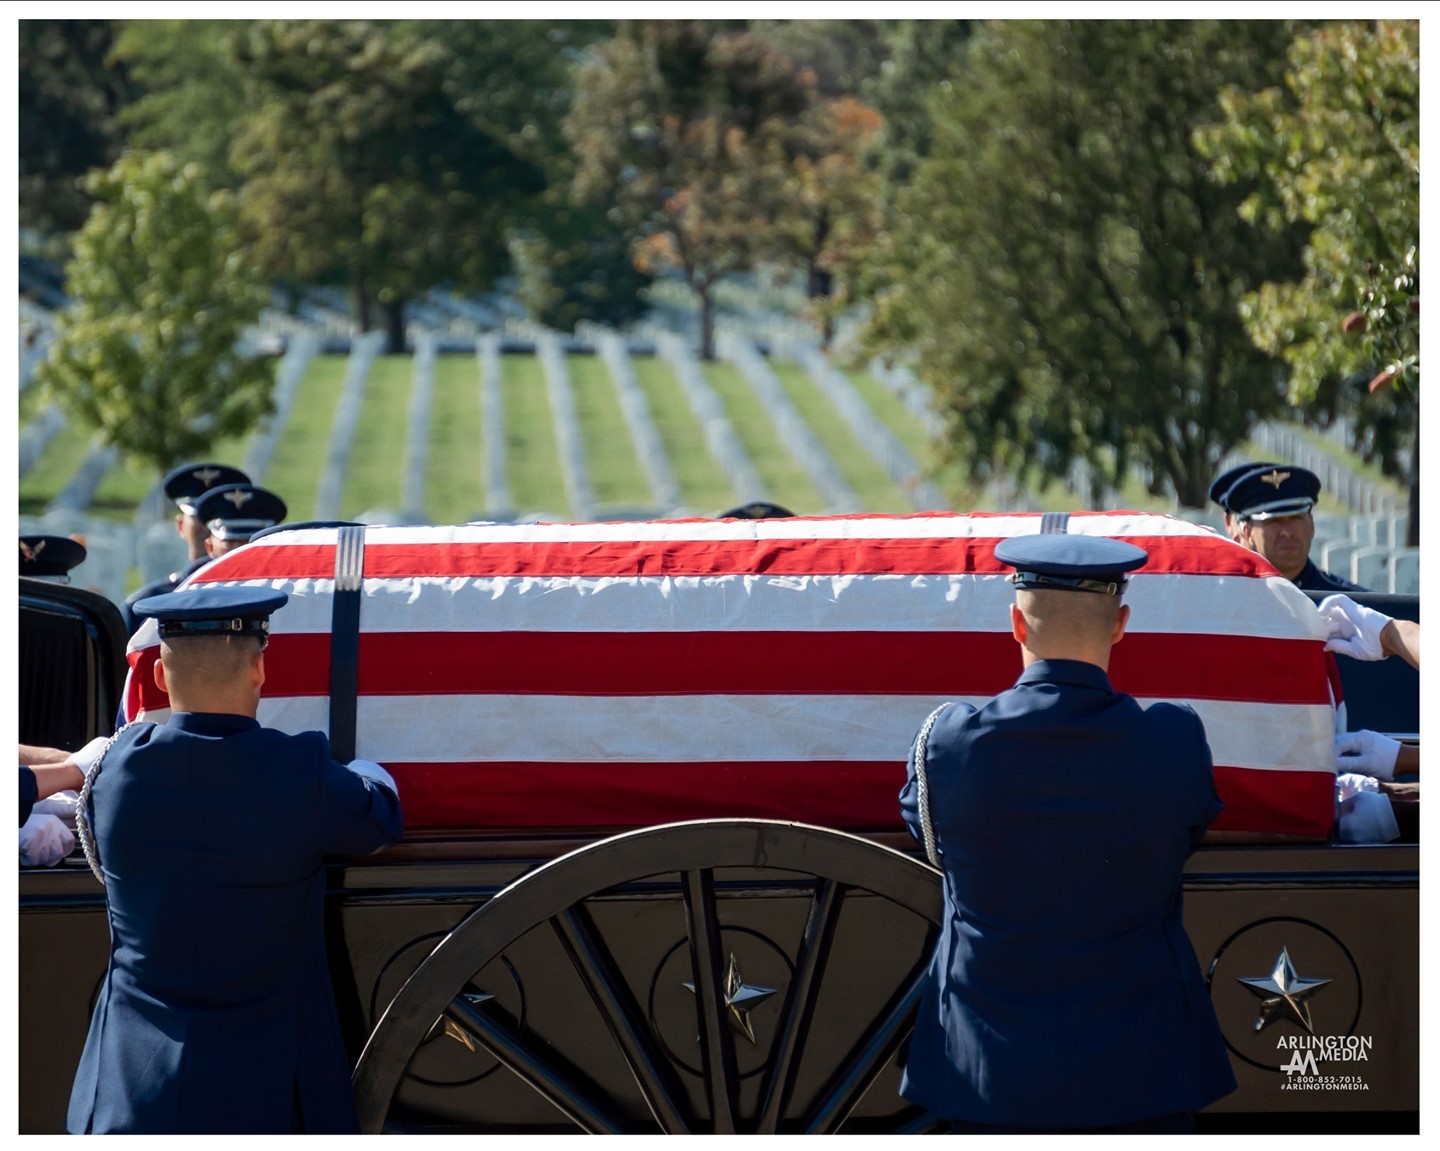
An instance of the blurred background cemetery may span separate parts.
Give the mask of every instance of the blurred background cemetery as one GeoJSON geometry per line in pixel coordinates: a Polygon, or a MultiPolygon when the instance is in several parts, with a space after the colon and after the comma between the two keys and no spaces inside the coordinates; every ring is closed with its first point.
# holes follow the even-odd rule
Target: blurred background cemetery
{"type": "Polygon", "coordinates": [[[20,21],[20,255],[18,437],[20,530],[81,535],[90,554],[74,580],[116,598],[184,563],[158,480],[175,463],[208,458],[239,466],[289,503],[289,518],[404,523],[706,516],[768,498],[800,513],[1148,508],[1219,526],[1205,489],[1218,470],[1248,458],[1310,467],[1324,482],[1313,559],[1374,590],[1418,592],[1418,26],[1415,22],[537,21],[20,21]]]}

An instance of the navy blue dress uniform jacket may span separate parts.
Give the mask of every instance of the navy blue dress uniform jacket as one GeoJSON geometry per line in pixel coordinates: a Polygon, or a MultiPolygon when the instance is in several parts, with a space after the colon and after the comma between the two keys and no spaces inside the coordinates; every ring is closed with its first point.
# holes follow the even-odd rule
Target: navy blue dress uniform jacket
{"type": "Polygon", "coordinates": [[[1306,564],[1294,581],[1295,585],[1304,590],[1320,590],[1343,593],[1357,591],[1366,592],[1366,588],[1321,569],[1311,560],[1307,559],[1306,564]]]}
{"type": "MultiPolygon", "coordinates": [[[[1210,752],[1200,719],[1189,707],[1160,703],[1143,710],[1132,697],[1114,691],[1102,669],[1076,660],[1041,660],[1028,667],[1014,686],[979,709],[958,703],[943,711],[930,734],[926,767],[931,818],[944,874],[945,916],[910,1047],[901,1094],[940,1116],[987,1124],[1042,1128],[1102,1127],[1199,1109],[1235,1089],[1228,1056],[1181,914],[1182,867],[1222,807],[1215,791],[1210,752]]],[[[912,750],[901,810],[913,833],[921,838],[912,750]]]]}
{"type": "Polygon", "coordinates": [[[388,788],[362,778],[331,759],[327,738],[317,731],[288,736],[237,714],[175,713],[165,725],[137,724],[120,735],[103,762],[91,794],[92,826],[105,878],[112,950],[69,1103],[67,1126],[71,1132],[352,1132],[358,1129],[348,1065],[326,962],[322,915],[325,855],[364,855],[395,841],[402,831],[399,800],[388,788]]]}
{"type": "Polygon", "coordinates": [[[128,634],[133,636],[143,621],[134,614],[134,605],[143,599],[174,591],[180,583],[212,561],[211,557],[205,555],[188,563],[185,567],[163,579],[143,585],[125,599],[121,608],[128,634]]]}

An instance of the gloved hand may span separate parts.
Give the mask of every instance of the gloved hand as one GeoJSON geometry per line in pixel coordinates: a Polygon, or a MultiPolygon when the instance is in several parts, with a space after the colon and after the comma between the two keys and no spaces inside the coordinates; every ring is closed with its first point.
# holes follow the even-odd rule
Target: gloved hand
{"type": "Polygon", "coordinates": [[[1322,600],[1318,606],[1327,628],[1327,639],[1325,650],[1342,654],[1359,660],[1374,661],[1388,658],[1381,641],[1381,634],[1392,619],[1383,613],[1356,603],[1345,595],[1332,595],[1322,600]]]}
{"type": "Polygon", "coordinates": [[[1333,738],[1338,772],[1356,772],[1386,780],[1393,780],[1395,769],[1401,746],[1400,742],[1377,732],[1364,730],[1338,734],[1333,738]]]}
{"type": "Polygon", "coordinates": [[[19,832],[19,863],[25,867],[46,867],[53,866],[68,855],[75,846],[75,837],[57,816],[46,814],[33,814],[19,832]]]}
{"type": "Polygon", "coordinates": [[[74,763],[80,769],[82,776],[88,775],[108,743],[110,737],[101,736],[91,740],[82,748],[69,756],[70,761],[74,763]]]}

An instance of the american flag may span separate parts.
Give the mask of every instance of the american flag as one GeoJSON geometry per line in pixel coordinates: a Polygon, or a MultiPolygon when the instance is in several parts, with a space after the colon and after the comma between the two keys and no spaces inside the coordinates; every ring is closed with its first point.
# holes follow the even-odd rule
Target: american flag
{"type": "MultiPolygon", "coordinates": [[[[982,701],[1011,686],[1022,668],[1006,612],[1014,592],[992,551],[1001,538],[1040,531],[1040,515],[975,513],[721,521],[377,527],[364,530],[359,627],[355,752],[385,765],[398,781],[410,829],[595,829],[712,817],[777,817],[854,830],[895,829],[908,746],[927,714],[942,700],[982,701]]],[[[1204,720],[1225,810],[1215,829],[1326,836],[1334,820],[1334,691],[1320,617],[1309,599],[1258,556],[1207,530],[1171,517],[1130,512],[1078,513],[1068,519],[1070,533],[1125,538],[1149,551],[1126,595],[1133,618],[1109,668],[1113,685],[1142,701],[1188,701],[1204,720]]],[[[327,730],[337,529],[303,528],[272,534],[222,557],[191,576],[190,584],[240,584],[284,589],[291,599],[273,618],[260,722],[283,731],[327,730]]],[[[159,640],[151,620],[131,640],[127,717],[164,720],[169,702],[152,681],[159,640]]]]}

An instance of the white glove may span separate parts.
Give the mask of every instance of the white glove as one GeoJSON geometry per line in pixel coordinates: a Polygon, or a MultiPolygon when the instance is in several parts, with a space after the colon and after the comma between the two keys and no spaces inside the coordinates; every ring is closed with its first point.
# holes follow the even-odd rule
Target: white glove
{"type": "Polygon", "coordinates": [[[1338,772],[1356,772],[1386,780],[1393,780],[1395,768],[1401,746],[1400,742],[1377,732],[1364,730],[1356,732],[1340,733],[1333,738],[1338,772]]]}
{"type": "Polygon", "coordinates": [[[1389,798],[1377,792],[1375,781],[1364,776],[1342,775],[1337,785],[1337,819],[1340,842],[1368,844],[1387,843],[1399,837],[1399,827],[1389,798]]]}
{"type": "Polygon", "coordinates": [[[380,765],[372,761],[357,758],[346,764],[348,770],[362,778],[386,787],[398,797],[398,788],[392,776],[380,765]]]}
{"type": "Polygon", "coordinates": [[[1381,644],[1381,632],[1393,620],[1383,613],[1356,603],[1345,595],[1332,595],[1321,601],[1318,607],[1327,628],[1326,650],[1364,661],[1374,661],[1388,658],[1381,644]]]}
{"type": "Polygon", "coordinates": [[[56,815],[42,814],[33,814],[19,830],[19,863],[25,867],[46,867],[53,866],[68,855],[75,846],[75,837],[56,815]]]}
{"type": "Polygon", "coordinates": [[[101,736],[91,740],[81,749],[67,757],[80,769],[82,776],[88,776],[95,763],[109,742],[110,737],[101,736]]]}

